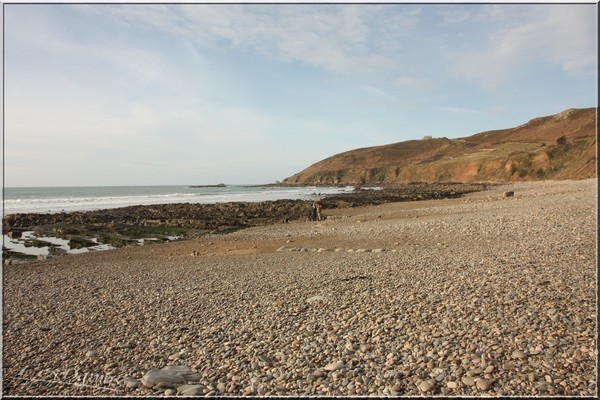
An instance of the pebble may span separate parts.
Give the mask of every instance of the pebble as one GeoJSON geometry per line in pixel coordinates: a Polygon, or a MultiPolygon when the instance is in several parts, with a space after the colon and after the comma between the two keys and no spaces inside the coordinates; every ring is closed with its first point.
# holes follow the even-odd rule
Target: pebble
{"type": "Polygon", "coordinates": [[[324,370],[319,368],[320,369],[316,369],[312,374],[314,377],[318,378],[327,376],[327,374],[324,370]]]}
{"type": "Polygon", "coordinates": [[[515,369],[515,367],[514,363],[510,362],[505,362],[502,366],[504,370],[510,371],[515,369]]]}
{"type": "Polygon", "coordinates": [[[177,393],[184,396],[196,396],[203,395],[204,391],[206,388],[205,386],[201,385],[185,384],[187,385],[182,385],[177,388],[177,393]]]}
{"type": "Polygon", "coordinates": [[[98,352],[94,350],[91,350],[87,351],[85,355],[86,355],[86,357],[92,358],[97,356],[98,354],[98,352]]]}
{"type": "Polygon", "coordinates": [[[594,180],[538,183],[510,183],[509,188],[518,190],[519,202],[508,202],[476,194],[465,202],[445,202],[443,207],[409,204],[399,214],[394,205],[379,207],[380,220],[361,217],[370,210],[355,208],[356,218],[325,219],[320,226],[298,222],[246,229],[225,235],[210,236],[214,251],[246,242],[245,248],[261,241],[260,254],[206,255],[204,250],[189,258],[194,249],[203,249],[207,239],[151,245],[152,253],[146,248],[129,248],[42,261],[4,268],[3,352],[4,368],[3,394],[29,397],[43,390],[45,395],[81,395],[296,396],[366,397],[435,395],[470,396],[475,394],[530,397],[552,395],[596,398],[595,253],[596,217],[594,180]],[[54,374],[67,373],[65,365],[116,378],[124,377],[121,385],[90,387],[48,385],[18,378],[52,380],[54,374]],[[294,238],[295,251],[288,247],[275,251],[287,238],[294,238]],[[401,252],[380,251],[396,246],[401,252]]]}
{"type": "Polygon", "coordinates": [[[323,368],[326,371],[336,371],[341,369],[345,367],[345,364],[342,362],[338,362],[334,363],[331,363],[327,365],[323,368]]]}
{"type": "Polygon", "coordinates": [[[428,392],[433,389],[434,385],[429,381],[423,381],[419,386],[419,390],[422,392],[428,392]]]}
{"type": "Polygon", "coordinates": [[[462,377],[461,381],[467,386],[473,386],[475,383],[475,381],[473,377],[466,375],[462,377]]]}
{"type": "Polygon", "coordinates": [[[312,296],[305,301],[309,303],[322,302],[326,300],[324,296],[316,295],[318,296],[312,296]]]}
{"type": "Polygon", "coordinates": [[[519,359],[523,359],[527,357],[525,353],[523,351],[519,350],[516,350],[511,354],[512,358],[519,359]]]}
{"type": "Polygon", "coordinates": [[[490,385],[488,381],[484,379],[479,379],[476,381],[476,385],[479,390],[486,391],[489,389],[490,385]]]}
{"type": "Polygon", "coordinates": [[[136,379],[128,377],[124,378],[124,383],[127,388],[134,389],[138,387],[139,385],[139,381],[136,379]]]}

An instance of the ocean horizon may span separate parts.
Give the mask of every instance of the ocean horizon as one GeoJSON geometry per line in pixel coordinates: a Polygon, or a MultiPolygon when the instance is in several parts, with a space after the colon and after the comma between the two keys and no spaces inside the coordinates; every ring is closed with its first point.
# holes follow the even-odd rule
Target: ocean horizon
{"type": "Polygon", "coordinates": [[[82,186],[60,187],[3,187],[3,215],[22,213],[52,213],[99,210],[137,205],[170,204],[182,203],[205,204],[232,202],[250,202],[271,201],[285,199],[296,199],[309,200],[323,195],[347,192],[353,190],[353,186],[339,187],[324,187],[318,186],[292,187],[258,184],[254,185],[173,185],[151,186],[82,186]]]}

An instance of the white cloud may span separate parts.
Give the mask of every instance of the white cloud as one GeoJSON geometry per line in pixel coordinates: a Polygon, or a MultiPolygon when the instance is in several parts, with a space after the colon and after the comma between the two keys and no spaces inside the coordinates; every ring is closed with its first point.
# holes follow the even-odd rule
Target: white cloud
{"type": "Polygon", "coordinates": [[[556,8],[552,8],[547,20],[542,28],[551,34],[546,39],[546,44],[553,60],[561,65],[567,72],[577,74],[596,73],[598,56],[597,49],[597,16],[591,17],[597,10],[597,6],[593,8],[588,7],[574,8],[576,7],[557,6],[556,8]]]}
{"type": "MultiPolygon", "coordinates": [[[[520,19],[527,15],[527,21],[520,23],[497,29],[486,40],[485,49],[463,52],[455,52],[451,57],[455,70],[463,77],[477,82],[488,88],[495,88],[501,85],[513,74],[517,73],[526,66],[537,63],[558,65],[569,74],[583,75],[595,73],[597,67],[596,22],[593,6],[583,5],[539,5],[526,8],[510,8],[515,12],[522,12],[520,19]]],[[[494,18],[498,18],[496,13],[494,18]]]]}
{"type": "Polygon", "coordinates": [[[422,23],[421,17],[424,9],[404,6],[400,5],[395,6],[383,6],[375,7],[369,22],[373,29],[370,40],[372,47],[383,55],[389,56],[395,58],[399,55],[401,56],[406,48],[412,46],[407,46],[407,41],[413,41],[418,40],[418,29],[422,23]]]}
{"type": "Polygon", "coordinates": [[[402,76],[394,81],[394,85],[403,88],[420,92],[428,91],[431,90],[435,87],[434,83],[427,79],[416,78],[408,76],[402,76]]]}
{"type": "MultiPolygon", "coordinates": [[[[216,5],[187,5],[175,6],[154,5],[150,7],[128,6],[108,7],[111,17],[123,23],[152,27],[189,40],[200,46],[224,46],[254,52],[288,62],[299,62],[331,71],[352,73],[393,67],[395,63],[389,53],[374,50],[379,47],[392,48],[390,44],[385,44],[385,35],[408,32],[415,23],[415,12],[386,15],[384,9],[349,5],[334,6],[296,5],[258,5],[248,6],[228,4],[216,5]]],[[[106,6],[90,6],[82,9],[97,13],[104,10],[106,6]]]]}
{"type": "Polygon", "coordinates": [[[454,114],[469,114],[480,113],[481,111],[476,110],[468,108],[460,107],[434,107],[433,110],[446,112],[454,114]]]}
{"type": "Polygon", "coordinates": [[[366,85],[362,85],[361,84],[360,89],[369,94],[376,97],[377,98],[384,100],[388,102],[398,102],[398,99],[394,96],[382,89],[372,86],[366,85]]]}
{"type": "Polygon", "coordinates": [[[74,174],[78,168],[97,177],[98,184],[109,183],[112,164],[162,183],[194,171],[231,176],[262,174],[274,165],[287,166],[290,175],[312,163],[343,150],[384,143],[398,130],[421,138],[423,126],[437,133],[449,129],[446,121],[424,121],[428,117],[412,113],[438,111],[443,118],[461,123],[482,117],[474,108],[513,107],[511,101],[490,95],[489,105],[478,102],[484,97],[473,82],[486,87],[506,84],[514,94],[514,76],[531,65],[550,64],[578,76],[588,74],[597,66],[596,23],[589,7],[548,5],[517,6],[349,5],[206,5],[130,5],[54,5],[19,9],[37,11],[18,15],[6,13],[5,81],[7,180],[32,169],[25,167],[27,154],[34,154],[43,173],[43,165],[57,165],[58,174],[74,174]]]}
{"type": "Polygon", "coordinates": [[[463,8],[453,8],[442,12],[442,24],[454,25],[467,22],[473,19],[474,16],[472,10],[463,8]]]}

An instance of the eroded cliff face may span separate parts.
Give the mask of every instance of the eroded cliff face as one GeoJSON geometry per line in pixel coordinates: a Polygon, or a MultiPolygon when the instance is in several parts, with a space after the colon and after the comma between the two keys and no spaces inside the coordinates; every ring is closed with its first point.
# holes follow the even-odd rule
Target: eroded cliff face
{"type": "Polygon", "coordinates": [[[420,181],[425,182],[472,182],[489,181],[496,182],[526,180],[561,179],[584,179],[596,176],[597,108],[570,109],[552,116],[536,118],[516,128],[484,132],[466,138],[454,139],[443,138],[407,141],[388,145],[357,149],[329,157],[284,180],[283,184],[388,184],[420,181]]]}

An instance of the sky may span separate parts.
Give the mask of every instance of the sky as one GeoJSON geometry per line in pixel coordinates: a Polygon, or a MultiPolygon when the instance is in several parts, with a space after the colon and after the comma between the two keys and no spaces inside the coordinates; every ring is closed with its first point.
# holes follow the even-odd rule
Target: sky
{"type": "Polygon", "coordinates": [[[325,158],[348,150],[418,139],[425,136],[459,138],[485,131],[518,126],[533,118],[555,114],[569,108],[598,107],[597,3],[585,4],[155,4],[3,4],[4,63],[4,186],[70,186],[254,184],[278,182],[325,158]]]}

